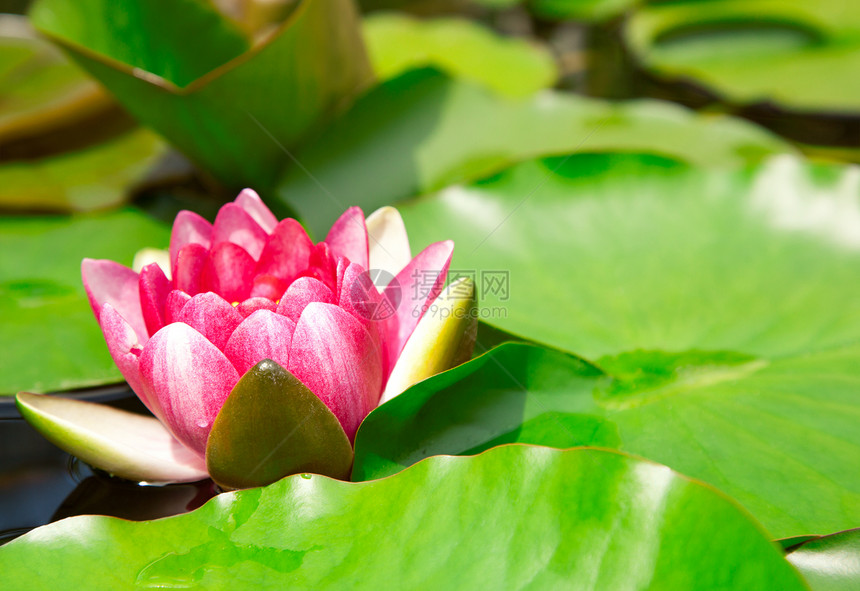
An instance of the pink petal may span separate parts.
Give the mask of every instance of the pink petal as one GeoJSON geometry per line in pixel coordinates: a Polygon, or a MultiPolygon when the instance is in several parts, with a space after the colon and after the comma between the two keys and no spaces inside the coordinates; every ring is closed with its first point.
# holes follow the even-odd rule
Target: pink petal
{"type": "MultiPolygon", "coordinates": [[[[392,303],[385,299],[378,291],[372,280],[371,272],[367,271],[357,264],[352,263],[344,270],[338,305],[343,309],[348,312],[361,323],[369,333],[378,347],[382,348],[383,340],[389,336],[389,323],[396,310],[396,302],[392,303]]],[[[393,361],[387,354],[383,356],[383,375],[387,376],[389,366],[393,367],[393,361]]]]}
{"type": "Polygon", "coordinates": [[[230,337],[224,349],[225,354],[238,371],[242,375],[263,359],[271,359],[286,368],[288,367],[290,347],[293,332],[296,325],[291,319],[267,310],[258,310],[243,321],[230,337]]]}
{"type": "Polygon", "coordinates": [[[208,248],[196,243],[192,243],[183,247],[179,252],[173,270],[174,287],[190,295],[196,295],[204,290],[204,280],[203,276],[209,257],[209,252],[208,248]]]}
{"type": "Polygon", "coordinates": [[[343,288],[343,282],[345,273],[347,268],[350,264],[349,260],[342,256],[338,256],[336,264],[336,284],[335,295],[339,298],[343,288]]]}
{"type": "Polygon", "coordinates": [[[151,263],[142,269],[139,278],[139,294],[143,316],[149,335],[154,334],[165,324],[164,315],[164,309],[167,297],[171,290],[171,282],[157,263],[151,263]]]}
{"type": "Polygon", "coordinates": [[[271,275],[257,275],[254,279],[250,295],[252,298],[261,297],[269,299],[273,301],[278,300],[286,290],[289,284],[271,275]]]}
{"type": "Polygon", "coordinates": [[[283,295],[277,307],[277,313],[286,316],[297,323],[307,305],[313,302],[320,302],[330,304],[335,304],[336,300],[333,293],[328,287],[318,280],[310,277],[303,277],[296,280],[283,295]]]}
{"type": "Polygon", "coordinates": [[[251,189],[245,188],[237,197],[233,202],[247,212],[267,234],[271,233],[279,222],[275,216],[264,203],[257,193],[251,189]]]}
{"type": "Polygon", "coordinates": [[[266,297],[252,297],[245,300],[238,305],[235,309],[242,315],[243,319],[248,317],[255,312],[262,309],[274,312],[278,305],[272,300],[266,297]]]}
{"type": "Polygon", "coordinates": [[[305,309],[294,331],[288,369],[328,406],[337,417],[351,442],[361,421],[376,405],[379,399],[383,380],[380,351],[376,347],[371,337],[361,324],[349,314],[335,305],[320,303],[311,303],[305,309]]]}
{"type": "Polygon", "coordinates": [[[333,224],[325,240],[335,256],[344,256],[351,262],[357,263],[367,269],[369,257],[368,235],[363,212],[359,207],[351,207],[333,224]]]}
{"type": "Polygon", "coordinates": [[[178,321],[182,309],[191,298],[191,296],[180,290],[172,290],[167,296],[164,308],[164,317],[165,325],[178,321]]]}
{"type": "Polygon", "coordinates": [[[255,260],[241,247],[231,242],[221,242],[210,252],[209,261],[204,272],[204,285],[207,290],[216,292],[230,302],[241,302],[249,297],[254,276],[255,260]]]}
{"type": "Polygon", "coordinates": [[[233,203],[228,203],[219,209],[213,228],[212,243],[215,247],[224,242],[229,242],[240,246],[255,260],[259,258],[267,239],[268,235],[252,217],[244,209],[233,203]]]}
{"type": "Polygon", "coordinates": [[[256,274],[272,275],[288,283],[292,281],[307,269],[313,244],[302,226],[295,219],[285,219],[278,224],[270,235],[259,259],[256,274]]]}
{"type": "Polygon", "coordinates": [[[114,361],[128,384],[150,411],[158,417],[161,409],[156,400],[150,399],[144,387],[140,372],[139,361],[144,345],[138,338],[133,329],[113,306],[107,302],[101,310],[100,323],[108,349],[114,361]]]}
{"type": "Polygon", "coordinates": [[[198,244],[207,249],[211,246],[212,225],[206,220],[194,212],[184,210],[177,213],[172,230],[169,250],[170,254],[171,269],[172,277],[176,277],[176,267],[178,255],[182,248],[189,244],[198,244]]]}
{"type": "Polygon", "coordinates": [[[206,441],[214,419],[239,377],[234,367],[221,351],[194,329],[183,323],[174,323],[165,327],[153,336],[144,348],[140,361],[140,369],[143,385],[149,398],[157,400],[162,409],[162,420],[180,442],[202,456],[205,454],[206,441]]]}
{"type": "Polygon", "coordinates": [[[315,245],[311,251],[307,269],[302,275],[315,278],[323,282],[334,293],[337,289],[337,261],[330,248],[326,243],[322,242],[315,245]]]}
{"type": "Polygon", "coordinates": [[[242,315],[229,303],[215,293],[207,292],[193,297],[182,309],[177,320],[190,326],[205,337],[220,350],[223,350],[224,346],[232,333],[239,325],[243,319],[242,315]]]}
{"type": "Polygon", "coordinates": [[[132,270],[113,261],[107,260],[97,260],[85,258],[82,262],[81,268],[83,283],[91,306],[97,319],[99,319],[101,310],[104,304],[108,303],[117,310],[136,333],[141,343],[145,343],[149,334],[143,317],[138,286],[140,276],[132,270]]]}
{"type": "Polygon", "coordinates": [[[442,241],[430,245],[420,253],[400,272],[382,294],[391,301],[400,300],[396,314],[396,333],[389,335],[388,341],[393,348],[388,351],[396,359],[426,309],[436,298],[443,288],[452,256],[454,245],[453,241],[442,241]],[[400,295],[395,294],[399,289],[400,295]]]}

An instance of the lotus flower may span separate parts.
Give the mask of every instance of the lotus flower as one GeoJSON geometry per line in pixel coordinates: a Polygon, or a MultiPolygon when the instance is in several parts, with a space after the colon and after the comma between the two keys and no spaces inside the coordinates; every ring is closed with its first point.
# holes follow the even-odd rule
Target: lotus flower
{"type": "Polygon", "coordinates": [[[324,241],[314,244],[298,222],[290,218],[279,222],[254,191],[246,190],[219,210],[214,225],[189,210],[178,213],[169,246],[169,272],[156,262],[144,266],[139,273],[113,261],[84,259],[82,266],[83,283],[112,357],[130,386],[167,431],[140,416],[131,420],[102,417],[90,404],[65,400],[58,407],[36,395],[18,396],[22,413],[51,440],[95,465],[123,476],[152,481],[194,480],[206,476],[205,458],[211,428],[238,381],[263,360],[272,360],[295,377],[332,412],[350,443],[364,417],[378,405],[420,379],[455,362],[452,351],[474,341],[474,330],[456,331],[459,336],[439,351],[440,321],[424,318],[428,326],[423,337],[415,332],[426,310],[442,292],[453,250],[452,241],[433,243],[412,259],[404,224],[396,210],[385,207],[365,219],[359,207],[350,208],[335,222],[324,241]],[[370,268],[390,279],[380,292],[372,280],[370,268]],[[119,442],[102,446],[103,439],[119,442]]]}

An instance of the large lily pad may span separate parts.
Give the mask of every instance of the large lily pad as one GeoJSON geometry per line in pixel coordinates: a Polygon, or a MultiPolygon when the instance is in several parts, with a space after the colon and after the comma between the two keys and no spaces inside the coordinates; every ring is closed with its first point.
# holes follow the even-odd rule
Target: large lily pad
{"type": "Polygon", "coordinates": [[[470,80],[506,96],[523,97],[553,85],[557,77],[557,68],[552,54],[545,48],[521,39],[502,37],[473,21],[461,18],[444,18],[421,20],[397,13],[377,13],[364,19],[363,28],[369,54],[377,76],[384,81],[411,69],[424,66],[434,66],[454,77],[470,80]]]}
{"type": "Polygon", "coordinates": [[[345,483],[313,475],[291,476],[269,487],[221,495],[190,514],[142,523],[95,516],[76,517],[43,527],[0,548],[4,587],[10,590],[83,586],[89,589],[112,589],[138,586],[223,588],[242,582],[255,588],[384,589],[516,589],[635,590],[682,589],[756,591],[763,590],[799,591],[805,588],[799,577],[753,522],[735,504],[706,487],[677,475],[666,468],[607,451],[506,446],[472,458],[433,458],[389,479],[365,483],[345,483]]]}
{"type": "Polygon", "coordinates": [[[253,47],[234,25],[205,0],[84,0],[38,0],[31,10],[33,25],[68,50],[81,65],[104,84],[137,119],[161,133],[190,158],[231,187],[253,186],[264,190],[290,158],[284,150],[370,82],[371,76],[353,4],[348,0],[303,0],[278,29],[253,47]]]}
{"type": "Polygon", "coordinates": [[[859,520],[860,458],[860,397],[850,385],[860,377],[856,346],[860,338],[860,274],[860,169],[810,163],[782,156],[758,166],[710,171],[647,155],[577,155],[528,162],[468,187],[454,187],[401,208],[411,237],[425,243],[446,236],[458,243],[451,269],[489,279],[480,285],[481,319],[509,332],[582,355],[619,381],[592,396],[602,404],[633,409],[621,446],[708,481],[738,498],[778,537],[847,529],[859,520]]]}
{"type": "Polygon", "coordinates": [[[21,390],[40,392],[68,389],[121,381],[121,376],[108,353],[101,331],[93,315],[81,282],[80,267],[82,257],[109,258],[130,266],[135,252],[146,246],[167,247],[170,228],[137,210],[131,208],[108,214],[61,217],[0,217],[0,323],[0,395],[9,395],[21,390]]]}
{"type": "Polygon", "coordinates": [[[386,204],[443,187],[451,183],[473,180],[530,157],[576,151],[634,151],[665,155],[707,166],[758,160],[769,154],[794,150],[779,138],[749,123],[727,117],[697,115],[681,107],[654,101],[612,103],[549,90],[527,99],[504,99],[466,81],[452,80],[433,70],[418,70],[384,83],[360,99],[350,112],[336,122],[296,156],[304,167],[289,170],[279,188],[278,197],[293,207],[320,238],[347,205],[360,204],[367,212],[386,204]]]}
{"type": "Polygon", "coordinates": [[[530,161],[467,187],[457,186],[400,207],[411,239],[420,244],[449,237],[457,242],[452,270],[508,271],[507,289],[479,289],[479,299],[487,310],[480,318],[509,332],[570,351],[591,360],[640,349],[679,352],[694,350],[732,351],[772,360],[856,343],[860,337],[860,279],[860,167],[811,163],[783,155],[756,166],[711,170],[647,155],[585,154],[530,161]]]}
{"type": "Polygon", "coordinates": [[[851,384],[857,380],[856,368],[860,366],[860,347],[855,346],[804,357],[766,362],[729,354],[689,353],[685,355],[640,352],[627,355],[623,362],[637,371],[625,374],[620,362],[605,373],[573,356],[524,344],[506,344],[456,369],[426,380],[371,413],[357,433],[354,480],[384,477],[429,456],[441,454],[471,454],[503,443],[531,443],[563,448],[583,445],[616,448],[654,460],[714,485],[744,505],[776,538],[837,530],[860,521],[860,432],[856,429],[860,400],[851,384]]]}
{"type": "Polygon", "coordinates": [[[661,76],[695,81],[736,103],[773,102],[785,108],[799,111],[833,113],[857,113],[860,109],[860,79],[856,74],[860,69],[860,4],[840,0],[819,0],[815,2],[800,0],[712,0],[708,2],[686,0],[678,2],[654,3],[642,8],[627,22],[626,39],[643,64],[661,76]]]}

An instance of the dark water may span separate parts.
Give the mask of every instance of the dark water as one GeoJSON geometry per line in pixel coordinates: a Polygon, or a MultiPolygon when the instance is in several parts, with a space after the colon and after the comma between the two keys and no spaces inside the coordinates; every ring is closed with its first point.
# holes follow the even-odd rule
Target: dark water
{"type": "MultiPolygon", "coordinates": [[[[162,486],[143,486],[96,471],[51,444],[19,417],[12,401],[2,400],[0,404],[0,544],[7,542],[35,527],[75,515],[90,514],[108,515],[135,520],[148,520],[190,511],[200,506],[217,493],[212,481],[190,484],[162,486]]],[[[127,387],[112,387],[95,390],[75,396],[107,403],[116,407],[143,413],[148,412],[127,387]]]]}

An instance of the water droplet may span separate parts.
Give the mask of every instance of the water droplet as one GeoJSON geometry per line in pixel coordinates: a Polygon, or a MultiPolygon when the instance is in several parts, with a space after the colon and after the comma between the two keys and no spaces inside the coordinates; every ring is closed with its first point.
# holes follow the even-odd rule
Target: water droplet
{"type": "Polygon", "coordinates": [[[310,474],[304,473],[299,476],[304,479],[311,479],[312,477],[312,475],[310,474]]]}

